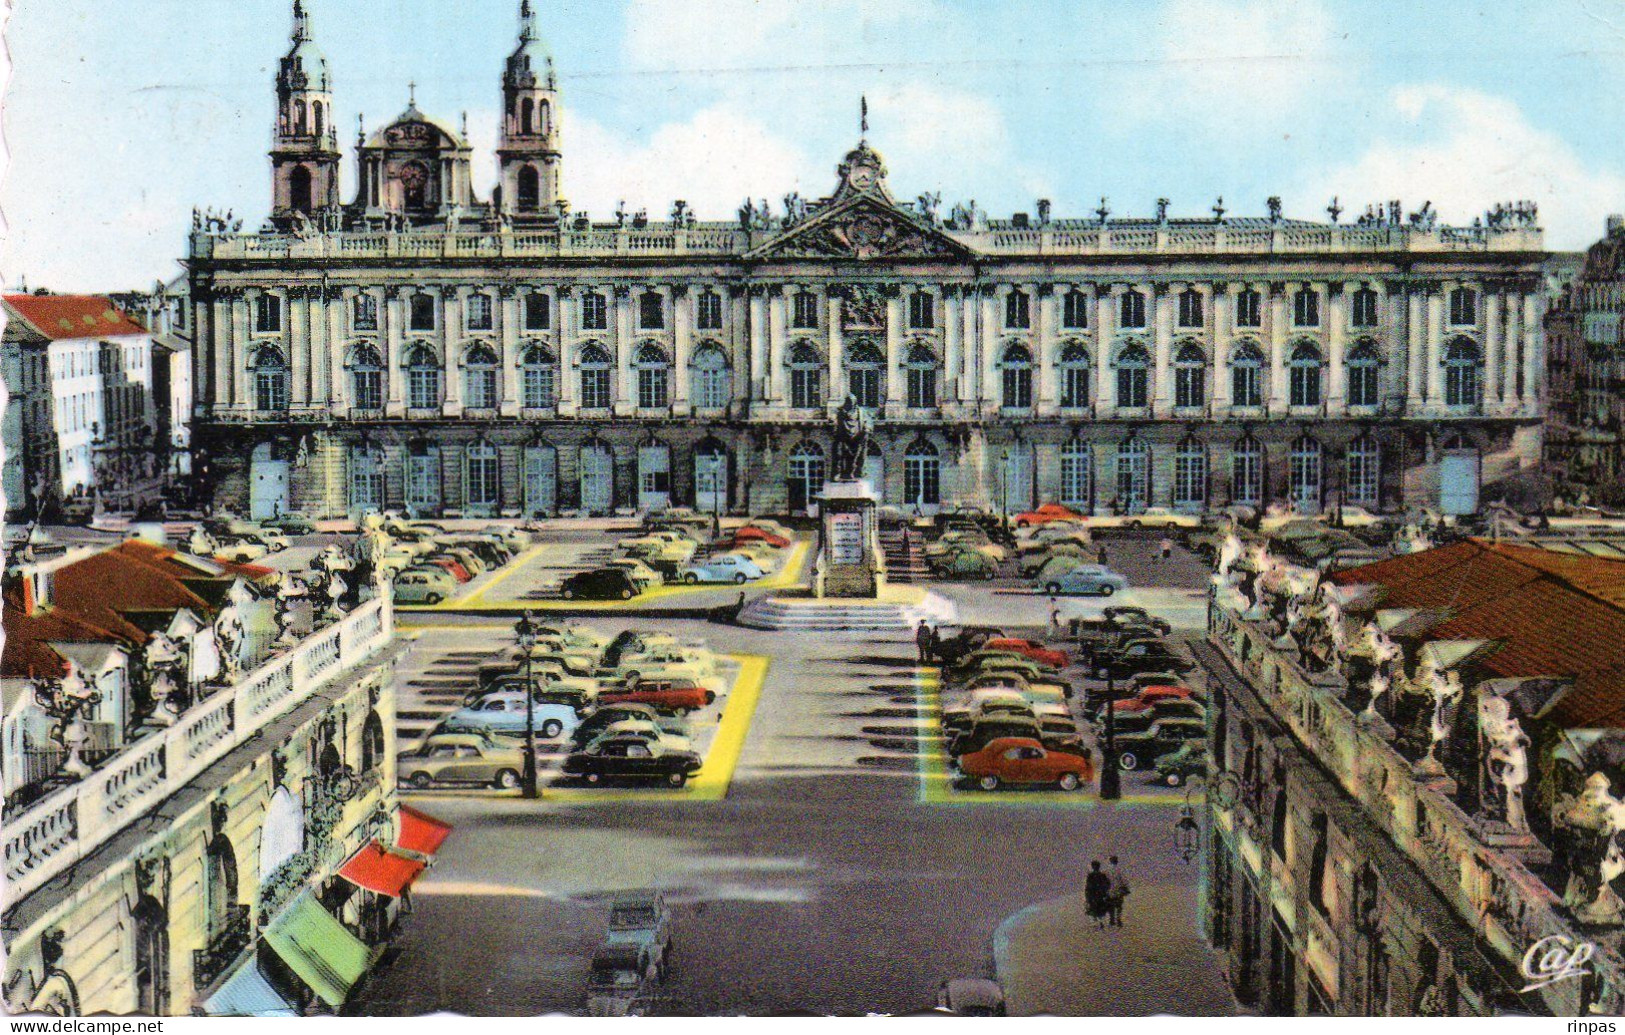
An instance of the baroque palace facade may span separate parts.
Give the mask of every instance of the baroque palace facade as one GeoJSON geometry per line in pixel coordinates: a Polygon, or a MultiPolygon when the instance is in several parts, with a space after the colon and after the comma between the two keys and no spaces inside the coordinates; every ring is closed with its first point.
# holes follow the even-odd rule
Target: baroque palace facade
{"type": "Polygon", "coordinates": [[[467,135],[410,107],[390,125],[357,141],[359,194],[341,203],[333,81],[298,2],[293,47],[279,70],[272,221],[249,235],[216,215],[196,219],[188,260],[195,333],[198,468],[222,505],[263,515],[287,509],[328,517],[383,507],[446,515],[593,513],[681,504],[726,512],[802,511],[823,485],[832,411],[852,395],[876,421],[870,475],[887,502],[926,510],[954,501],[1017,509],[1051,499],[1102,512],[1294,502],[1307,511],[1338,504],[1475,510],[1480,488],[1539,460],[1543,405],[1543,240],[1531,205],[1500,209],[1465,229],[1437,225],[1430,209],[1406,215],[1395,202],[1350,223],[1289,220],[1273,198],[1266,217],[1171,218],[1115,219],[1104,201],[1091,219],[1052,218],[1049,204],[994,220],[970,203],[939,214],[939,198],[894,199],[880,154],[864,141],[845,157],[830,197],[744,204],[733,222],[702,222],[679,200],[665,222],[623,212],[603,223],[574,212],[560,194],[559,91],[528,0],[521,5],[521,40],[504,73],[500,187],[489,202],[474,196],[467,135]]]}

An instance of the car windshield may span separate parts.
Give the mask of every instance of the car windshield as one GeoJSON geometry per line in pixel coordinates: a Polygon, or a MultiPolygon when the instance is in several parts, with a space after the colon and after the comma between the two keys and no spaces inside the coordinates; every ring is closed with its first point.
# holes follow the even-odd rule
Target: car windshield
{"type": "Polygon", "coordinates": [[[658,911],[652,906],[615,907],[611,916],[611,927],[615,929],[643,929],[655,926],[658,920],[658,911]]]}

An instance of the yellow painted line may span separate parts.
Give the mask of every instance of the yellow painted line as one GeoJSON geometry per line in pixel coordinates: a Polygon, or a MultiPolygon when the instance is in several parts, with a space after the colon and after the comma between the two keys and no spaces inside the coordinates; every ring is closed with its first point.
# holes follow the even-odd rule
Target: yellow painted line
{"type": "Polygon", "coordinates": [[[470,605],[478,605],[490,591],[524,569],[529,562],[551,548],[552,544],[543,543],[531,548],[510,562],[507,570],[498,574],[464,602],[444,601],[434,606],[438,609],[448,609],[463,603],[470,605]]]}

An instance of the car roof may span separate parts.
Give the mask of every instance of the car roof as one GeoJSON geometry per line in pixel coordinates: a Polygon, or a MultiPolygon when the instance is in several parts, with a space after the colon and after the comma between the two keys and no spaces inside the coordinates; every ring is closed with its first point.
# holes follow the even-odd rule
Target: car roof
{"type": "Polygon", "coordinates": [[[432,734],[424,740],[424,745],[465,746],[487,747],[492,745],[489,738],[476,734],[458,734],[443,733],[439,734],[432,734]]]}
{"type": "Polygon", "coordinates": [[[1033,747],[1042,749],[1041,741],[1035,737],[1020,737],[1007,736],[991,739],[986,746],[986,749],[996,752],[1014,747],[1033,747]]]}

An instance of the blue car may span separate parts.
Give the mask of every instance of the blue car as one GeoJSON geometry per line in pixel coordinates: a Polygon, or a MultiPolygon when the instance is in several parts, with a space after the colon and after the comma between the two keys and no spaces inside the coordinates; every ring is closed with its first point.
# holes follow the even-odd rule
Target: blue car
{"type": "MultiPolygon", "coordinates": [[[[485,696],[474,704],[460,709],[445,720],[442,727],[448,731],[462,732],[466,731],[523,736],[526,724],[524,691],[500,691],[485,696]]],[[[534,728],[543,740],[554,740],[572,734],[581,721],[581,715],[572,700],[561,695],[550,695],[543,693],[532,704],[534,728]]]]}
{"type": "Polygon", "coordinates": [[[1052,596],[1065,595],[1092,595],[1109,596],[1129,588],[1128,580],[1123,576],[1101,565],[1081,565],[1070,569],[1045,575],[1042,581],[1035,583],[1035,588],[1052,596]]]}
{"type": "Polygon", "coordinates": [[[737,554],[723,554],[691,563],[682,568],[680,574],[682,581],[688,584],[706,583],[733,583],[740,584],[763,577],[764,571],[754,562],[748,558],[737,554]]]}

